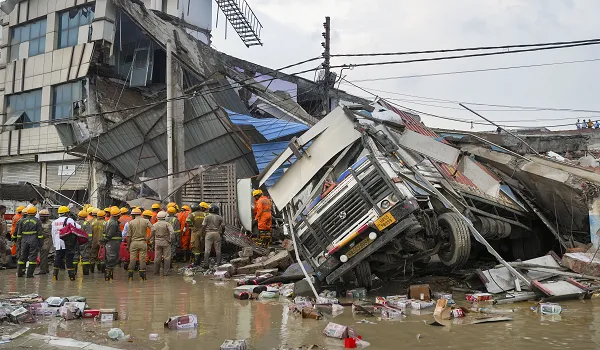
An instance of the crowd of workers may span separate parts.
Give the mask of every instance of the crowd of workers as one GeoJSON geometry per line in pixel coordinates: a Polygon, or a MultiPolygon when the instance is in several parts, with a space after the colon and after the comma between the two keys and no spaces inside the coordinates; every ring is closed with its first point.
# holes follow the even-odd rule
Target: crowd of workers
{"type": "MultiPolygon", "coordinates": [[[[154,274],[159,276],[162,262],[164,276],[169,274],[178,249],[193,252],[193,265],[208,268],[210,254],[214,247],[217,265],[221,263],[221,244],[225,230],[225,224],[218,205],[213,205],[203,202],[191,206],[184,205],[180,207],[172,201],[163,209],[159,203],[152,204],[151,209],[119,207],[100,209],[86,204],[75,218],[70,209],[65,206],[58,207],[58,218],[51,220],[48,209],[36,210],[37,200],[32,200],[30,205],[18,207],[12,221],[10,234],[3,216],[7,208],[0,205],[1,222],[0,233],[12,240],[17,260],[17,276],[31,278],[39,264],[38,274],[50,274],[48,259],[50,251],[54,247],[53,279],[58,280],[60,270],[66,269],[70,279],[74,280],[81,264],[83,276],[98,271],[103,273],[106,281],[113,279],[114,268],[122,261],[128,261],[128,278],[132,280],[137,263],[141,280],[146,280],[146,262],[154,260],[154,274]],[[150,260],[149,252],[154,254],[150,260]]],[[[254,223],[260,234],[270,235],[272,225],[271,200],[258,189],[252,192],[254,199],[254,223]]],[[[4,239],[0,239],[0,255],[3,265],[7,263],[6,251],[8,247],[3,246],[4,239]]]]}
{"type": "Polygon", "coordinates": [[[587,123],[584,118],[581,122],[579,118],[576,124],[577,129],[591,129],[595,128],[596,129],[600,129],[600,121],[596,120],[595,122],[592,122],[591,119],[588,119],[587,123]]]}

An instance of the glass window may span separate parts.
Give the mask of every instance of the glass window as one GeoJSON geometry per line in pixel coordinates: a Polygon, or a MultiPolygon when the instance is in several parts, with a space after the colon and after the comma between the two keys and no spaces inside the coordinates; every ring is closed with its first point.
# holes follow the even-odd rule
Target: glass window
{"type": "Polygon", "coordinates": [[[53,88],[53,112],[52,119],[56,120],[73,117],[72,116],[73,103],[82,100],[82,85],[83,81],[75,81],[75,82],[58,85],[53,88]]]}
{"type": "Polygon", "coordinates": [[[60,14],[58,48],[63,48],[77,45],[79,28],[82,26],[87,26],[91,25],[94,15],[95,7],[92,5],[68,10],[60,14]]]}
{"type": "Polygon", "coordinates": [[[10,117],[23,112],[25,113],[23,121],[23,128],[30,128],[40,126],[39,122],[41,119],[42,89],[37,89],[29,92],[8,96],[7,101],[7,115],[10,117]]]}
{"type": "Polygon", "coordinates": [[[13,28],[10,43],[10,59],[12,60],[19,59],[19,50],[20,44],[29,41],[29,49],[28,56],[31,57],[41,54],[45,52],[46,26],[46,19],[36,21],[13,28]]]}

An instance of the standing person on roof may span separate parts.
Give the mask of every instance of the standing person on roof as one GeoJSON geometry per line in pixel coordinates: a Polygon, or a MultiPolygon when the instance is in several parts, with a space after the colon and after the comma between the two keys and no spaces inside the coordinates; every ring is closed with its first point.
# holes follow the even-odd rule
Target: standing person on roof
{"type": "Polygon", "coordinates": [[[40,269],[38,274],[44,275],[49,273],[49,267],[48,258],[49,252],[53,242],[52,239],[52,221],[49,220],[50,214],[47,209],[42,209],[39,213],[42,226],[43,241],[42,246],[40,252],[40,269]]]}
{"type": "Polygon", "coordinates": [[[254,219],[258,226],[259,234],[271,234],[272,228],[271,200],[263,194],[262,190],[256,189],[252,194],[255,199],[255,215],[254,219]]]}
{"type": "Polygon", "coordinates": [[[201,266],[201,248],[203,252],[204,245],[203,237],[201,234],[201,229],[203,221],[206,216],[206,212],[210,206],[207,202],[202,202],[198,205],[192,206],[192,213],[188,217],[186,221],[191,229],[191,241],[190,243],[194,257],[194,266],[201,266]]]}
{"type": "Polygon", "coordinates": [[[34,216],[37,214],[37,209],[32,205],[27,211],[27,216],[18,222],[17,235],[21,235],[21,250],[18,264],[17,277],[24,277],[26,261],[30,264],[27,267],[26,277],[30,278],[34,276],[34,271],[37,266],[37,258],[40,247],[41,248],[43,237],[41,220],[34,216]]]}
{"type": "Polygon", "coordinates": [[[592,129],[593,128],[593,124],[591,120],[592,119],[588,119],[587,126],[588,129],[592,129]]]}
{"type": "Polygon", "coordinates": [[[110,214],[111,216],[105,227],[104,233],[105,251],[106,249],[105,260],[106,267],[105,270],[105,281],[109,281],[113,279],[114,268],[118,263],[120,245],[122,238],[119,228],[119,224],[118,220],[120,215],[120,209],[117,207],[112,207],[110,214]]]}
{"type": "Polygon", "coordinates": [[[74,220],[68,217],[70,210],[65,206],[60,206],[58,210],[59,217],[52,222],[52,237],[55,250],[55,256],[53,276],[54,280],[58,279],[59,270],[66,266],[69,278],[75,281],[75,272],[73,266],[74,255],[78,244],[77,239],[75,235],[70,235],[64,238],[64,239],[60,237],[60,230],[68,225],[72,225],[79,229],[81,228],[74,220]]]}
{"type": "Polygon", "coordinates": [[[582,127],[580,120],[581,119],[578,119],[576,124],[576,128],[579,129],[583,128],[582,127]]]}
{"type": "Polygon", "coordinates": [[[172,226],[173,230],[173,237],[171,241],[171,263],[175,258],[175,257],[180,240],[181,232],[181,224],[177,216],[177,206],[176,205],[172,206],[168,206],[167,211],[168,216],[166,217],[166,221],[172,226]]]}
{"type": "Polygon", "coordinates": [[[75,254],[74,261],[74,268],[77,275],[78,268],[77,268],[79,261],[81,261],[82,267],[83,275],[89,275],[90,271],[91,249],[93,238],[92,227],[90,222],[86,220],[87,216],[87,211],[83,210],[78,213],[79,220],[77,222],[85,232],[88,237],[88,241],[85,243],[79,246],[75,254]]]}
{"type": "Polygon", "coordinates": [[[171,252],[171,245],[174,234],[173,225],[166,221],[167,213],[162,211],[157,214],[158,221],[152,225],[151,234],[151,244],[155,252],[154,269],[154,275],[160,275],[161,257],[164,258],[164,266],[163,275],[166,276],[170,274],[171,252]]]}
{"type": "Polygon", "coordinates": [[[127,244],[127,249],[130,253],[130,258],[128,270],[128,279],[132,281],[137,256],[139,253],[139,262],[140,264],[139,273],[141,280],[146,280],[146,269],[147,239],[146,235],[147,229],[151,229],[151,225],[149,220],[152,216],[152,212],[148,210],[144,211],[142,216],[142,212],[138,209],[134,209],[132,212],[134,219],[128,223],[127,244]]]}
{"type": "Polygon", "coordinates": [[[221,244],[225,229],[224,221],[223,217],[219,215],[219,207],[213,204],[209,209],[209,213],[202,222],[201,235],[205,237],[205,244],[203,268],[209,268],[209,258],[211,251],[214,245],[216,257],[216,266],[221,265],[221,244]]]}

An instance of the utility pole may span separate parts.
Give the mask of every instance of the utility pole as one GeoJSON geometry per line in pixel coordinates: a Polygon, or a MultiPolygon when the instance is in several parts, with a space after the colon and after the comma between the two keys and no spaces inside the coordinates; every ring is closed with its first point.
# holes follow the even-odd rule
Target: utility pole
{"type": "Polygon", "coordinates": [[[169,38],[166,45],[166,65],[167,65],[166,69],[167,105],[166,117],[167,149],[167,164],[168,184],[168,192],[169,194],[173,193],[173,181],[174,165],[173,130],[173,95],[172,60],[172,43],[169,38]]]}
{"type": "Polygon", "coordinates": [[[323,97],[323,109],[326,115],[330,112],[329,91],[330,81],[330,17],[326,15],[323,25],[325,31],[322,34],[325,40],[321,44],[324,49],[323,55],[324,61],[323,65],[324,71],[324,77],[323,82],[324,86],[323,97]]]}

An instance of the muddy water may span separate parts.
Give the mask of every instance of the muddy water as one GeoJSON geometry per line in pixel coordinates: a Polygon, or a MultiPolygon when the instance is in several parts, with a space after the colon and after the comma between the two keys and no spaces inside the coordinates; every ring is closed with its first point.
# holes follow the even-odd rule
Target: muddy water
{"type": "MultiPolygon", "coordinates": [[[[328,321],[302,320],[288,314],[286,306],[287,300],[275,301],[239,301],[232,297],[233,282],[216,282],[202,276],[186,278],[180,276],[156,277],[150,275],[146,282],[136,281],[128,282],[123,270],[115,271],[115,281],[108,283],[97,273],[84,280],[80,274],[77,281],[70,282],[63,273],[61,281],[52,281],[51,276],[37,276],[33,279],[17,279],[12,271],[0,271],[0,292],[38,293],[44,297],[79,295],[86,296],[90,308],[117,308],[120,320],[106,326],[92,320],[62,321],[58,319],[48,319],[35,325],[32,332],[78,339],[124,349],[218,349],[224,339],[247,339],[252,349],[278,349],[283,346],[295,347],[314,344],[326,349],[343,349],[343,343],[339,340],[324,337],[321,333],[328,321]],[[162,328],[167,317],[186,313],[196,313],[199,319],[199,328],[191,331],[175,331],[162,328]],[[111,327],[118,327],[131,336],[130,341],[111,342],[106,335],[111,327]],[[158,340],[149,340],[149,334],[158,334],[158,340]]],[[[590,301],[561,302],[564,310],[560,316],[541,316],[530,311],[531,303],[522,303],[508,307],[516,307],[512,322],[472,325],[469,318],[461,319],[462,324],[449,324],[444,327],[430,326],[433,310],[421,311],[422,315],[410,315],[400,321],[380,321],[373,319],[376,325],[356,323],[364,316],[353,316],[349,308],[341,315],[334,318],[333,322],[353,326],[361,336],[372,344],[369,349],[397,349],[401,348],[424,349],[600,349],[600,299],[590,301]]]]}

